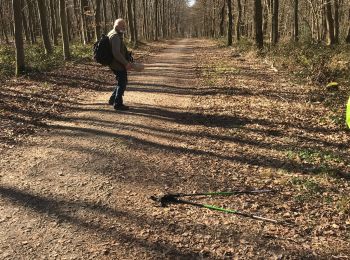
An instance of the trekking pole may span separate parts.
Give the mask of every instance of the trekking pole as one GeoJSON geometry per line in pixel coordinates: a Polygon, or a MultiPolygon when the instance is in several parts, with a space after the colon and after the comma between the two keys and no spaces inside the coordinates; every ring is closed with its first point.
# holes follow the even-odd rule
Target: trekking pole
{"type": "Polygon", "coordinates": [[[270,222],[277,224],[282,223],[279,221],[263,217],[258,216],[251,214],[242,212],[237,210],[227,209],[221,207],[213,206],[215,205],[202,204],[189,201],[182,200],[180,199],[176,199],[176,203],[186,204],[191,205],[198,207],[204,208],[212,210],[224,212],[226,213],[239,215],[241,216],[250,218],[263,221],[270,222]]]}
{"type": "Polygon", "coordinates": [[[180,197],[199,196],[226,196],[244,194],[253,194],[268,193],[277,192],[274,190],[266,189],[264,190],[236,190],[232,191],[214,192],[202,193],[184,194],[182,193],[172,194],[176,197],[180,197]]]}
{"type": "Polygon", "coordinates": [[[164,207],[171,203],[180,204],[185,204],[194,206],[202,208],[207,208],[207,209],[219,211],[231,214],[234,214],[246,217],[263,221],[266,221],[279,224],[282,222],[275,220],[271,219],[262,217],[247,213],[242,212],[237,210],[227,209],[215,206],[214,205],[202,204],[189,201],[180,199],[178,198],[179,196],[175,194],[168,194],[163,196],[158,198],[159,197],[152,196],[150,197],[152,200],[160,203],[162,207],[164,207]]]}

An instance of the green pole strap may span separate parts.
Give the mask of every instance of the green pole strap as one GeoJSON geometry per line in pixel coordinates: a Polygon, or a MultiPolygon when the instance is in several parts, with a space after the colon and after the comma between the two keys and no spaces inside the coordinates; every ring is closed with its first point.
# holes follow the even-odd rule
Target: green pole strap
{"type": "Polygon", "coordinates": [[[349,128],[350,128],[350,96],[349,99],[347,103],[346,116],[346,122],[349,128]]]}
{"type": "Polygon", "coordinates": [[[204,207],[205,208],[213,210],[220,211],[228,213],[230,213],[235,214],[240,213],[236,210],[227,209],[211,205],[205,204],[203,205],[204,207]]]}
{"type": "Polygon", "coordinates": [[[245,217],[249,217],[250,218],[259,220],[264,221],[275,223],[280,223],[280,221],[275,220],[267,218],[254,215],[246,213],[241,212],[236,210],[228,209],[223,208],[211,205],[205,204],[203,204],[202,207],[212,210],[220,211],[223,212],[227,213],[240,215],[245,217]]]}

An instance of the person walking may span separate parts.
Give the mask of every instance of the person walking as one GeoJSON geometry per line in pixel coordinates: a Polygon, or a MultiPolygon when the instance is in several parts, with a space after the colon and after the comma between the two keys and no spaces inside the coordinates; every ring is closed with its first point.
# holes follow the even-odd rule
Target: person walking
{"type": "Polygon", "coordinates": [[[116,77],[117,83],[116,87],[113,92],[109,100],[109,104],[114,106],[114,110],[127,110],[130,108],[123,104],[123,96],[127,85],[128,79],[128,72],[132,67],[132,66],[129,60],[129,53],[126,46],[124,42],[124,36],[126,29],[126,24],[123,19],[119,18],[114,22],[114,26],[112,30],[108,34],[113,55],[113,60],[110,66],[116,77]]]}

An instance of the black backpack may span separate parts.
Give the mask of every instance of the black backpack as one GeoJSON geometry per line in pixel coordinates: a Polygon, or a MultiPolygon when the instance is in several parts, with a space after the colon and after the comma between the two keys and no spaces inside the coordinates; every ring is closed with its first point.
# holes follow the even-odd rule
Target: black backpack
{"type": "Polygon", "coordinates": [[[94,44],[93,51],[94,60],[99,63],[106,66],[111,64],[113,60],[113,58],[112,49],[109,41],[109,37],[104,34],[102,34],[101,38],[94,44]]]}

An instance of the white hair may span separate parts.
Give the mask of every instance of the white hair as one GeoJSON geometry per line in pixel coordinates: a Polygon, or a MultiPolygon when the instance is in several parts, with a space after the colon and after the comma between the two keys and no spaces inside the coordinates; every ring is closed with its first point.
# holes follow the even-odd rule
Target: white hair
{"type": "Polygon", "coordinates": [[[115,20],[113,28],[116,29],[117,26],[122,22],[126,23],[125,22],[124,19],[120,18],[119,18],[115,20]]]}

